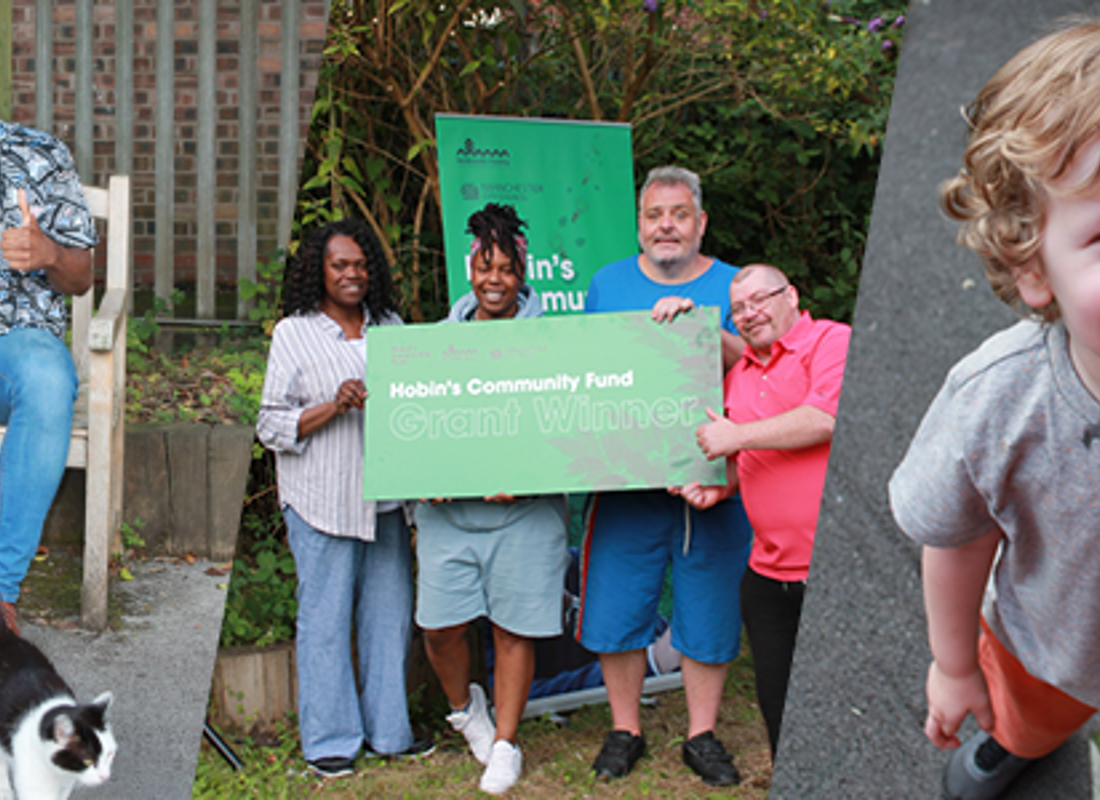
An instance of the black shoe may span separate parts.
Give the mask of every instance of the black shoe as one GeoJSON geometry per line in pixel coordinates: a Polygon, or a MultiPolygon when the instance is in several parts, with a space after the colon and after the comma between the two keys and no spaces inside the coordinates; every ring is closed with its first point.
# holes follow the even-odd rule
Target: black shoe
{"type": "Polygon", "coordinates": [[[414,760],[427,757],[434,753],[436,746],[434,742],[428,739],[420,739],[414,741],[412,745],[400,752],[392,755],[391,757],[400,760],[414,760]]]}
{"type": "Polygon", "coordinates": [[[710,786],[722,786],[739,784],[741,779],[738,771],[733,764],[733,760],[722,744],[714,735],[712,731],[706,731],[684,742],[683,747],[683,761],[710,786]]]}
{"type": "Polygon", "coordinates": [[[948,796],[954,800],[985,800],[998,796],[1032,760],[1014,756],[1006,750],[987,733],[980,731],[955,750],[945,769],[944,776],[944,787],[948,796]]]}
{"type": "Polygon", "coordinates": [[[395,753],[382,753],[374,750],[368,743],[364,743],[364,756],[368,759],[378,759],[413,760],[427,757],[435,751],[436,746],[433,741],[426,739],[420,739],[415,741],[409,747],[402,751],[395,753]]]}
{"type": "Polygon", "coordinates": [[[598,756],[593,764],[593,769],[597,778],[620,778],[627,775],[645,751],[645,740],[643,735],[634,735],[626,731],[612,730],[606,735],[604,743],[598,756]]]}
{"type": "Polygon", "coordinates": [[[307,764],[315,776],[321,779],[327,779],[350,775],[354,773],[354,760],[342,757],[325,757],[307,762],[307,764]]]}

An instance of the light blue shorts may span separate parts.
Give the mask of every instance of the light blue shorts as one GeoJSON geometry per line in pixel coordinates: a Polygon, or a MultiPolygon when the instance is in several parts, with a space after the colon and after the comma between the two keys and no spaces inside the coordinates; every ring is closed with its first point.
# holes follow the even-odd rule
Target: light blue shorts
{"type": "Polygon", "coordinates": [[[421,503],[416,507],[418,575],[416,621],[421,628],[432,630],[455,626],[483,616],[509,632],[526,637],[547,637],[561,634],[563,584],[567,555],[565,497],[552,495],[505,505],[476,500],[459,500],[433,505],[421,503]]]}

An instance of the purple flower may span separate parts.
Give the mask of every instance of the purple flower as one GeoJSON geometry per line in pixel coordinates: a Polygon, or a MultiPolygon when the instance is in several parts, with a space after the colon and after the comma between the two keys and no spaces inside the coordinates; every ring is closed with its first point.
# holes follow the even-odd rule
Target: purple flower
{"type": "Polygon", "coordinates": [[[653,13],[657,11],[658,5],[658,0],[643,0],[643,4],[644,8],[647,13],[653,13]]]}
{"type": "Polygon", "coordinates": [[[891,26],[892,28],[896,29],[900,28],[904,25],[906,21],[906,17],[903,15],[899,15],[894,21],[891,26]]]}
{"type": "Polygon", "coordinates": [[[886,22],[880,17],[874,17],[867,24],[867,29],[870,33],[874,33],[882,29],[886,22]]]}
{"type": "Polygon", "coordinates": [[[840,18],[842,22],[849,23],[853,25],[858,28],[862,26],[862,23],[857,18],[850,16],[845,16],[840,18]]]}
{"type": "Polygon", "coordinates": [[[891,40],[887,39],[882,42],[881,48],[882,52],[887,52],[891,50],[894,46],[894,44],[891,40]]]}
{"type": "Polygon", "coordinates": [[[767,17],[767,11],[765,10],[760,10],[758,15],[760,20],[765,20],[767,17]]]}

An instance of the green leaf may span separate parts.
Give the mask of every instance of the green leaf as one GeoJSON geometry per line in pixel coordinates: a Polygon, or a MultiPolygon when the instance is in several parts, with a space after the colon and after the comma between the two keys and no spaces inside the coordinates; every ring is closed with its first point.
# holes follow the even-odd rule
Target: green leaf
{"type": "Polygon", "coordinates": [[[379,159],[371,157],[367,157],[363,163],[365,169],[368,177],[371,182],[376,181],[384,168],[384,163],[379,159]]]}
{"type": "Polygon", "coordinates": [[[363,180],[363,176],[357,163],[351,156],[345,156],[341,162],[342,165],[347,172],[361,182],[363,180]]]}

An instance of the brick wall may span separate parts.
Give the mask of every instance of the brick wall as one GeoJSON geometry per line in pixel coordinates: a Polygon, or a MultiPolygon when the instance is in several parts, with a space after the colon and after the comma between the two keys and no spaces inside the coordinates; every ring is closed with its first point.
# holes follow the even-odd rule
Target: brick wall
{"type": "MultiPolygon", "coordinates": [[[[174,62],[175,136],[174,216],[176,284],[194,281],[197,153],[198,22],[196,0],[175,0],[174,62]]],[[[134,116],[133,212],[135,285],[153,286],[155,196],[156,8],[156,0],[134,0],[133,104],[134,116]]],[[[220,286],[235,284],[237,253],[238,110],[240,7],[234,0],[219,0],[217,28],[216,205],[217,279],[220,286]]],[[[279,154],[282,7],[278,0],[260,0],[257,127],[258,257],[264,259],[275,253],[279,154]]],[[[105,185],[104,176],[115,172],[115,90],[116,50],[114,3],[97,1],[93,7],[94,163],[95,183],[105,185]]],[[[75,107],[75,5],[70,1],[53,3],[54,79],[54,132],[72,148],[75,107]]],[[[13,121],[35,126],[35,0],[13,0],[13,121]]],[[[324,0],[300,0],[300,147],[305,143],[324,42],[324,0]]]]}

